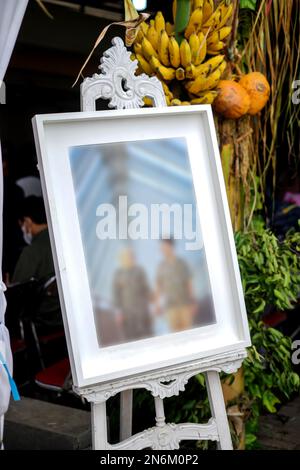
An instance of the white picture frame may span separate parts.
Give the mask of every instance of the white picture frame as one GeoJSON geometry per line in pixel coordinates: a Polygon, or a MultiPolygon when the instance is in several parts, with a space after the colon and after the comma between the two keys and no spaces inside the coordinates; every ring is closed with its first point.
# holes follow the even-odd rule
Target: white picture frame
{"type": "Polygon", "coordinates": [[[196,106],[71,113],[34,116],[33,125],[50,235],[74,385],[78,387],[86,387],[122,379],[172,366],[177,366],[245,349],[251,344],[243,293],[220,158],[211,106],[196,106]],[[106,347],[99,347],[83,246],[69,158],[70,148],[82,146],[161,139],[171,139],[179,137],[186,139],[208,269],[216,320],[213,324],[184,331],[106,347]]]}

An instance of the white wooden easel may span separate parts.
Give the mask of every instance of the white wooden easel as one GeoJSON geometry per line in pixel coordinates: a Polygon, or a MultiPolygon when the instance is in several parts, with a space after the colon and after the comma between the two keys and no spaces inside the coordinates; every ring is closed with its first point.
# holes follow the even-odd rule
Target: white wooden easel
{"type": "MultiPolygon", "coordinates": [[[[246,356],[246,350],[242,349],[212,357],[150,372],[141,375],[137,375],[113,382],[96,385],[88,388],[76,388],[76,392],[87,399],[91,403],[92,413],[92,428],[93,450],[136,450],[150,448],[157,450],[167,450],[178,449],[181,440],[210,440],[217,441],[219,449],[232,450],[232,444],[223,395],[219,376],[219,372],[234,373],[241,365],[243,360],[246,356]],[[164,399],[178,394],[183,391],[189,379],[200,373],[205,373],[206,383],[212,416],[207,424],[194,424],[190,423],[176,424],[166,423],[164,412],[164,399]],[[132,417],[133,389],[144,388],[151,392],[155,400],[156,426],[132,436],[132,417]],[[107,441],[107,428],[106,401],[117,393],[121,393],[120,434],[120,443],[112,445],[107,441]]],[[[112,42],[113,46],[105,52],[100,65],[101,73],[85,79],[81,86],[81,111],[96,111],[96,101],[101,98],[109,100],[108,107],[118,109],[143,107],[143,97],[151,98],[155,107],[167,106],[161,83],[156,77],[149,77],[144,74],[135,77],[138,61],[131,61],[129,52],[125,47],[121,38],[115,37],[112,42]]]]}

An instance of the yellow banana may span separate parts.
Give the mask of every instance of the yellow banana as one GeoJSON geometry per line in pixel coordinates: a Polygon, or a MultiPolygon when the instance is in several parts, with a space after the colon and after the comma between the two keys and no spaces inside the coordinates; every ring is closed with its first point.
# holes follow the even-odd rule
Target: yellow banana
{"type": "Polygon", "coordinates": [[[192,64],[191,64],[187,66],[185,70],[186,78],[190,79],[194,79],[196,75],[195,74],[195,66],[192,64]]]}
{"type": "Polygon", "coordinates": [[[189,22],[185,30],[185,38],[189,39],[190,35],[194,32],[197,33],[201,28],[203,15],[202,8],[197,8],[197,9],[193,11],[190,17],[189,22]]]}
{"type": "Polygon", "coordinates": [[[200,65],[204,60],[206,56],[207,52],[207,47],[206,38],[202,31],[199,34],[198,32],[199,44],[200,44],[199,49],[198,55],[195,62],[194,62],[196,66],[200,65]]]}
{"type": "Polygon", "coordinates": [[[172,100],[171,103],[172,106],[180,106],[181,104],[181,100],[180,100],[176,98],[172,100]]]}
{"type": "Polygon", "coordinates": [[[220,54],[220,50],[221,51],[224,49],[225,45],[222,41],[220,41],[215,44],[209,45],[207,45],[207,53],[210,55],[216,55],[220,54]]]}
{"type": "Polygon", "coordinates": [[[225,26],[232,15],[233,11],[233,5],[232,3],[228,5],[223,1],[217,8],[207,21],[203,21],[203,31],[206,32],[209,28],[210,32],[212,30],[219,30],[223,28],[225,26]]]}
{"type": "Polygon", "coordinates": [[[166,67],[170,66],[169,51],[168,47],[169,43],[169,38],[167,32],[163,29],[160,34],[158,45],[158,52],[159,58],[163,65],[168,66],[166,67]]]}
{"type": "Polygon", "coordinates": [[[195,98],[191,99],[191,103],[192,105],[199,104],[212,104],[218,94],[216,91],[209,91],[205,93],[204,93],[200,96],[197,98],[195,98]]]}
{"type": "Polygon", "coordinates": [[[208,60],[202,65],[206,65],[204,64],[211,66],[211,70],[213,71],[214,70],[218,67],[220,66],[220,65],[223,61],[225,57],[224,55],[219,54],[219,55],[208,60]]]}
{"type": "Polygon", "coordinates": [[[220,50],[217,51],[213,50],[209,50],[207,51],[208,55],[212,56],[216,56],[220,54],[220,52],[223,52],[220,50]]]}
{"type": "Polygon", "coordinates": [[[144,37],[144,33],[143,32],[141,29],[142,28],[139,28],[135,41],[135,43],[141,43],[144,37]]]}
{"type": "Polygon", "coordinates": [[[181,101],[180,99],[176,98],[172,100],[171,101],[171,106],[188,106],[192,104],[188,101],[181,101]]]}
{"type": "Polygon", "coordinates": [[[194,98],[190,100],[191,104],[192,105],[203,104],[203,98],[194,98]]]}
{"type": "Polygon", "coordinates": [[[144,57],[149,61],[150,61],[151,57],[159,58],[155,50],[149,40],[145,37],[144,38],[142,42],[142,49],[144,57]]]}
{"type": "Polygon", "coordinates": [[[224,55],[219,55],[210,59],[204,63],[196,67],[195,68],[195,75],[196,77],[200,75],[205,76],[207,76],[219,67],[222,63],[224,59],[224,55]]]}
{"type": "Polygon", "coordinates": [[[216,43],[223,40],[229,36],[231,32],[232,28],[230,27],[224,27],[220,29],[215,31],[208,35],[207,40],[207,42],[208,46],[212,44],[216,43]]]}
{"type": "Polygon", "coordinates": [[[232,30],[232,27],[230,26],[225,26],[223,27],[222,27],[218,30],[219,34],[220,41],[221,40],[223,40],[229,36],[232,30]]]}
{"type": "Polygon", "coordinates": [[[226,60],[224,60],[219,67],[220,73],[221,71],[221,75],[222,77],[227,68],[227,64],[226,60]]]}
{"type": "Polygon", "coordinates": [[[220,5],[221,14],[221,18],[218,28],[221,28],[225,26],[231,17],[233,13],[233,5],[232,3],[227,6],[224,4],[220,5]]]}
{"type": "Polygon", "coordinates": [[[200,85],[200,89],[199,91],[211,90],[215,88],[218,84],[221,78],[221,72],[219,68],[218,68],[207,77],[202,89],[200,85]]]}
{"type": "Polygon", "coordinates": [[[189,38],[189,43],[191,51],[192,63],[196,63],[199,54],[200,46],[200,41],[198,36],[196,33],[192,33],[189,38]]]}
{"type": "Polygon", "coordinates": [[[220,80],[221,76],[221,72],[220,72],[219,68],[206,77],[202,76],[204,75],[199,75],[195,80],[187,83],[186,86],[189,92],[197,95],[198,93],[215,88],[218,84],[220,80]]]}
{"type": "Polygon", "coordinates": [[[134,47],[134,51],[136,54],[140,54],[144,53],[142,51],[142,45],[139,43],[134,43],[133,49],[134,47]]]}
{"type": "Polygon", "coordinates": [[[185,70],[181,67],[180,67],[176,69],[176,71],[175,75],[177,80],[180,81],[184,80],[185,78],[185,70]]]}
{"type": "Polygon", "coordinates": [[[205,23],[203,23],[202,30],[205,34],[208,30],[213,30],[217,28],[220,21],[221,16],[221,12],[220,9],[217,9],[210,17],[205,23]]]}
{"type": "Polygon", "coordinates": [[[170,36],[174,35],[175,30],[174,25],[169,22],[166,22],[166,29],[168,36],[170,36]]]}
{"type": "Polygon", "coordinates": [[[142,22],[140,25],[140,29],[144,35],[145,36],[146,36],[149,26],[146,22],[142,22]]]}
{"type": "Polygon", "coordinates": [[[214,1],[212,0],[204,0],[203,7],[203,18],[202,23],[205,24],[214,12],[214,1]]]}
{"type": "Polygon", "coordinates": [[[171,36],[169,39],[169,53],[171,65],[175,68],[177,68],[179,67],[181,62],[180,55],[180,50],[179,45],[175,38],[176,37],[171,36]]]}
{"type": "Polygon", "coordinates": [[[195,67],[194,72],[194,77],[196,78],[201,75],[201,76],[206,77],[213,71],[211,65],[205,63],[195,67]]]}
{"type": "Polygon", "coordinates": [[[170,67],[167,67],[161,64],[161,63],[156,57],[152,56],[150,60],[150,64],[152,68],[163,80],[170,81],[174,79],[175,77],[175,69],[170,67]]]}
{"type": "Polygon", "coordinates": [[[185,69],[191,62],[192,58],[191,51],[188,41],[185,39],[183,39],[180,45],[180,50],[181,64],[185,69]]]}
{"type": "Polygon", "coordinates": [[[173,93],[171,91],[167,85],[164,81],[161,81],[162,86],[166,97],[170,98],[168,99],[173,99],[174,97],[173,93]]]}
{"type": "Polygon", "coordinates": [[[159,35],[163,29],[164,31],[165,29],[165,20],[163,15],[161,11],[158,11],[155,17],[155,27],[158,33],[159,35]]]}
{"type": "Polygon", "coordinates": [[[194,10],[198,8],[203,8],[204,0],[193,0],[192,10],[194,10]]]}
{"type": "Polygon", "coordinates": [[[150,76],[153,75],[153,70],[151,66],[147,60],[140,54],[138,54],[137,52],[136,57],[141,68],[146,74],[150,76]]]}
{"type": "Polygon", "coordinates": [[[151,24],[147,32],[147,38],[150,42],[156,51],[158,50],[159,35],[157,32],[155,26],[154,28],[154,24],[151,24]]]}
{"type": "Polygon", "coordinates": [[[148,107],[153,107],[153,100],[151,98],[145,97],[144,96],[143,101],[145,106],[148,107]]]}

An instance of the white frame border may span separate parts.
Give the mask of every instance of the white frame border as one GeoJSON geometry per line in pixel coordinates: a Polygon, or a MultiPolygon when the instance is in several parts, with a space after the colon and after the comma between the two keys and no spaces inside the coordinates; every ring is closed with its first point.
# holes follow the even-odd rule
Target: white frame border
{"type": "MultiPolygon", "coordinates": [[[[243,349],[251,344],[240,276],[224,182],[211,106],[189,106],[174,108],[159,108],[71,113],[36,116],[33,120],[33,124],[44,196],[55,263],[74,384],[79,387],[83,387],[144,373],[170,366],[188,363],[193,361],[243,349]],[[58,202],[55,174],[55,165],[49,152],[49,147],[58,147],[67,127],[78,127],[78,123],[85,127],[97,128],[100,124],[114,126],[114,122],[118,122],[127,127],[128,141],[144,139],[146,132],[138,138],[133,138],[133,131],[141,121],[142,117],[151,119],[157,130],[164,128],[163,119],[167,122],[175,116],[180,136],[186,135],[182,128],[182,119],[187,119],[187,124],[198,118],[205,123],[198,132],[205,141],[208,153],[205,158],[206,170],[210,173],[208,180],[212,180],[213,186],[211,191],[216,213],[212,216],[221,223],[221,238],[225,252],[223,264],[230,272],[231,300],[235,306],[235,311],[228,314],[231,320],[236,319],[236,324],[232,321],[228,330],[224,329],[223,334],[229,340],[219,343],[220,338],[213,338],[215,325],[126,344],[127,352],[139,352],[142,344],[144,348],[155,348],[156,357],[165,357],[166,348],[162,348],[162,343],[168,342],[171,350],[173,345],[173,354],[178,350],[178,344],[185,345],[185,351],[188,345],[202,342],[208,344],[215,339],[215,344],[209,348],[188,353],[180,357],[170,354],[168,358],[163,360],[155,360],[146,364],[135,364],[134,360],[125,370],[122,360],[124,353],[124,345],[94,350],[95,358],[91,358],[91,350],[87,353],[80,343],[80,325],[73,315],[74,297],[74,285],[72,289],[72,272],[68,258],[66,240],[62,232],[59,217],[64,202],[58,202]],[[99,373],[99,361],[105,361],[106,365],[106,373],[99,373]],[[114,356],[114,372],[108,372],[109,366],[107,362],[114,356]],[[116,370],[116,363],[120,363],[120,370],[116,370]],[[56,134],[56,139],[51,138],[51,133],[56,134]],[[60,129],[52,131],[58,125],[60,129]],[[136,120],[136,126],[131,120],[136,120]]],[[[195,157],[191,156],[194,151],[191,147],[193,142],[189,135],[188,144],[202,231],[204,215],[201,215],[201,178],[195,157]]],[[[207,248],[213,235],[203,232],[203,237],[214,300],[219,289],[213,271],[214,259],[210,259],[207,248]]],[[[81,261],[80,272],[83,277],[80,287],[85,294],[88,287],[86,268],[81,261]]],[[[98,144],[116,141],[120,134],[113,140],[108,140],[104,131],[106,140],[97,137],[98,144]]],[[[90,310],[91,304],[87,295],[83,295],[85,304],[90,310]]],[[[94,143],[86,139],[86,146],[94,143]]],[[[152,139],[163,138],[153,134],[152,139]]],[[[65,186],[66,196],[70,189],[65,186]]],[[[75,233],[78,228],[75,221],[75,233]]]]}

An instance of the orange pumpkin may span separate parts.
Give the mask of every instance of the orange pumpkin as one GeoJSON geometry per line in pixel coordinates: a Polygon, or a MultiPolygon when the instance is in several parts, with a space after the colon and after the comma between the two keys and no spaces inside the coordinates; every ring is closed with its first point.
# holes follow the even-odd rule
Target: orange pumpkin
{"type": "Polygon", "coordinates": [[[237,119],[244,115],[248,112],[250,105],[250,98],[248,94],[242,86],[238,83],[231,80],[221,80],[218,85],[217,92],[218,90],[218,95],[214,102],[214,108],[216,112],[222,115],[227,118],[233,119],[237,119]]]}
{"type": "Polygon", "coordinates": [[[242,77],[239,83],[247,92],[250,97],[250,106],[248,112],[251,115],[255,115],[261,111],[265,106],[270,96],[271,89],[269,84],[266,78],[262,73],[258,72],[252,72],[242,77]]]}

